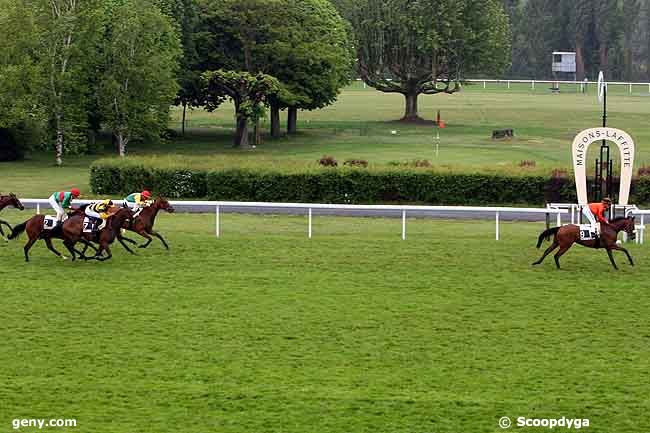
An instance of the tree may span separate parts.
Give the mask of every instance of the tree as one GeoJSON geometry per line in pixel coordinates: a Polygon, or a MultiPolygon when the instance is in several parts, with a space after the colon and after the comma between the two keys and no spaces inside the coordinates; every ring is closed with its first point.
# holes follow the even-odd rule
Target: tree
{"type": "Polygon", "coordinates": [[[360,75],[367,84],[381,91],[403,94],[407,102],[403,121],[419,120],[417,100],[420,94],[454,93],[460,89],[460,83],[465,75],[473,73],[496,74],[501,72],[508,66],[510,58],[510,36],[507,18],[500,3],[495,0],[390,0],[359,0],[352,19],[355,34],[360,75]]]}
{"type": "Polygon", "coordinates": [[[87,121],[86,107],[90,91],[88,87],[89,75],[95,72],[92,67],[96,64],[96,49],[97,39],[102,34],[95,29],[101,28],[101,11],[98,0],[35,0],[24,3],[33,10],[40,44],[40,49],[35,59],[41,66],[46,84],[43,90],[41,105],[46,109],[56,135],[55,150],[57,165],[61,165],[64,151],[76,152],[83,149],[87,141],[86,133],[87,121]]]}
{"type": "Polygon", "coordinates": [[[231,98],[235,106],[236,116],[236,132],[233,146],[242,147],[248,146],[248,124],[251,119],[255,120],[259,118],[263,110],[262,104],[267,95],[277,93],[280,88],[280,84],[274,77],[261,73],[254,75],[244,71],[234,71],[219,70],[204,72],[203,77],[206,84],[207,108],[212,111],[223,102],[224,95],[231,98]]]}
{"type": "Polygon", "coordinates": [[[117,138],[120,156],[125,156],[127,143],[133,138],[147,135],[157,137],[167,126],[170,106],[177,91],[176,75],[181,49],[178,35],[169,18],[147,0],[120,0],[113,4],[107,3],[108,28],[104,39],[102,77],[100,81],[99,99],[103,119],[117,138]]]}
{"type": "Polygon", "coordinates": [[[279,93],[278,97],[270,99],[271,121],[271,136],[279,136],[279,109],[288,108],[288,133],[296,132],[297,109],[312,110],[322,108],[333,103],[336,99],[341,88],[349,83],[353,64],[353,53],[349,25],[339,14],[328,0],[285,0],[279,22],[273,26],[272,42],[263,47],[262,52],[269,61],[263,70],[276,77],[285,87],[286,91],[279,93]]]}

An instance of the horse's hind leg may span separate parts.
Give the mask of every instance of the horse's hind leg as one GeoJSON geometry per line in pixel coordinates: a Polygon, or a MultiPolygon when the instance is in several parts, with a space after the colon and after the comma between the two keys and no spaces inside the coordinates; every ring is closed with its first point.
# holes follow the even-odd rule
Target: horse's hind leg
{"type": "Polygon", "coordinates": [[[554,255],[554,259],[556,264],[557,269],[560,269],[560,265],[559,258],[570,248],[570,244],[569,246],[561,246],[559,251],[554,255]]]}
{"type": "Polygon", "coordinates": [[[26,245],[25,244],[24,249],[25,261],[28,262],[29,262],[29,251],[33,245],[37,240],[37,238],[30,238],[26,245]]]}
{"type": "Polygon", "coordinates": [[[559,244],[555,239],[554,242],[547,248],[543,254],[540,259],[535,262],[532,263],[532,265],[537,265],[542,263],[542,262],[548,254],[550,254],[553,250],[559,246],[559,244]]]}
{"type": "Polygon", "coordinates": [[[135,243],[135,242],[129,239],[125,238],[121,235],[118,235],[117,238],[121,245],[131,254],[135,254],[135,252],[128,247],[125,243],[124,241],[127,240],[133,243],[135,243]]]}
{"type": "Polygon", "coordinates": [[[76,258],[75,249],[73,248],[74,244],[69,241],[65,240],[67,241],[64,241],[64,246],[67,248],[71,255],[72,259],[72,261],[75,261],[76,258]]]}
{"type": "Polygon", "coordinates": [[[609,248],[606,249],[606,250],[610,260],[615,270],[618,270],[618,268],[614,260],[611,247],[609,248]]]}

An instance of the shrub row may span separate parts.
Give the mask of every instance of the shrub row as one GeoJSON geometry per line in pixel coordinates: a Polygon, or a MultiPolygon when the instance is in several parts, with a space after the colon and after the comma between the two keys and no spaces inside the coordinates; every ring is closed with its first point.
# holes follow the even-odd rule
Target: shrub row
{"type": "MultiPolygon", "coordinates": [[[[212,171],[167,167],[151,167],[119,163],[101,162],[91,166],[90,184],[92,191],[99,195],[123,195],[146,188],[170,198],[193,198],[217,200],[285,202],[355,203],[359,204],[388,203],[436,204],[453,205],[543,204],[547,202],[576,202],[574,181],[567,177],[521,176],[490,174],[469,174],[439,173],[426,169],[409,169],[394,167],[378,170],[368,170],[355,168],[308,170],[304,172],[287,172],[244,168],[222,169],[212,171]]],[[[650,177],[641,177],[636,181],[635,190],[638,203],[650,202],[650,177]]]]}

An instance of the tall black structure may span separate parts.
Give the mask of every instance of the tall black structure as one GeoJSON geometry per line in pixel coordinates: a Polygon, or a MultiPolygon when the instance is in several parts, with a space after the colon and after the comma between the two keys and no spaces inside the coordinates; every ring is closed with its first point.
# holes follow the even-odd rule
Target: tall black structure
{"type": "MultiPolygon", "coordinates": [[[[613,162],[610,156],[610,150],[608,142],[603,138],[600,149],[600,157],[595,162],[595,171],[593,180],[592,195],[592,201],[596,202],[600,201],[605,197],[610,197],[615,204],[618,201],[613,188],[613,162]]],[[[599,73],[598,87],[599,99],[601,98],[602,91],[603,112],[602,119],[602,126],[606,128],[607,122],[607,86],[603,78],[602,72],[599,73]]],[[[613,206],[610,212],[610,218],[614,218],[614,211],[613,206]]]]}

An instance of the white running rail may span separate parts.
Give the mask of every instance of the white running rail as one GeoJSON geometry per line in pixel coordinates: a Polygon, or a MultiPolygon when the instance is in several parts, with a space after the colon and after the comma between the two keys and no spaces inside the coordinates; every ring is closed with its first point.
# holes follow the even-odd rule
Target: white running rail
{"type": "MultiPolygon", "coordinates": [[[[400,212],[402,221],[402,239],[406,240],[406,230],[407,214],[414,211],[431,213],[450,212],[457,211],[473,213],[493,213],[495,218],[495,239],[500,240],[500,215],[506,213],[534,213],[550,215],[556,215],[558,225],[562,225],[561,215],[568,213],[568,209],[535,208],[491,207],[443,206],[380,205],[323,204],[305,203],[280,203],[258,202],[208,201],[168,201],[173,206],[188,206],[205,208],[206,213],[215,213],[215,234],[218,238],[221,234],[221,211],[225,208],[240,208],[269,209],[269,214],[274,209],[304,209],[308,217],[308,237],[312,238],[312,230],[313,210],[331,209],[344,210],[368,210],[400,212]]],[[[35,205],[37,214],[41,212],[41,206],[49,207],[48,199],[21,199],[21,203],[28,205],[35,205]]],[[[73,204],[88,204],[94,200],[74,200],[73,204]]],[[[123,203],[122,199],[112,200],[116,203],[123,203]]]]}

